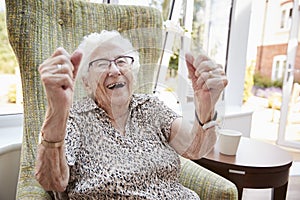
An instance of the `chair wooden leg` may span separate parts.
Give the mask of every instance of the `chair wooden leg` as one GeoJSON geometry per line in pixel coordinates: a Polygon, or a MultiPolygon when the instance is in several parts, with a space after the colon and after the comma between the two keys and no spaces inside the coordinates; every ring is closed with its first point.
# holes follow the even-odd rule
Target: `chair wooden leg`
{"type": "Polygon", "coordinates": [[[242,198],[243,192],[243,188],[242,187],[238,187],[238,200],[241,200],[242,198]]]}

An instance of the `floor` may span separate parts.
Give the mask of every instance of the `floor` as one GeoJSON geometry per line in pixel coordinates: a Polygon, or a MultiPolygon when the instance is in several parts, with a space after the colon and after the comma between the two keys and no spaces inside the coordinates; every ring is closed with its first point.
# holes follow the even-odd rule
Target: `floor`
{"type": "MultiPolygon", "coordinates": [[[[243,196],[242,200],[266,200],[271,199],[271,195],[272,191],[271,189],[244,189],[243,192],[243,196]]],[[[286,199],[289,200],[299,200],[300,198],[300,189],[299,191],[300,185],[300,175],[296,175],[298,176],[290,176],[289,181],[287,195],[286,199]]]]}

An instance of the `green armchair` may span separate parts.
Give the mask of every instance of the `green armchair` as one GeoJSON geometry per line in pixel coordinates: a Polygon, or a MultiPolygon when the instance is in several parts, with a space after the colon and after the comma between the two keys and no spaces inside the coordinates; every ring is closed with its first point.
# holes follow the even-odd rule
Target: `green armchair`
{"type": "MultiPolygon", "coordinates": [[[[36,151],[40,128],[44,118],[46,102],[38,71],[38,66],[45,59],[50,56],[57,47],[62,46],[69,52],[74,51],[84,36],[92,32],[98,32],[104,29],[109,30],[117,30],[129,38],[140,53],[140,61],[142,65],[139,73],[139,77],[136,92],[151,93],[152,91],[154,78],[158,68],[158,60],[160,56],[161,50],[162,19],[161,14],[158,10],[149,7],[97,4],[76,0],[6,0],[7,22],[9,40],[18,60],[22,80],[24,113],[24,128],[19,177],[18,181],[16,199],[51,199],[49,195],[43,189],[34,178],[34,170],[36,151]]],[[[205,169],[189,160],[182,158],[182,168],[180,176],[180,180],[182,184],[197,192],[201,199],[237,199],[237,190],[234,184],[215,174],[205,169]]],[[[78,85],[76,97],[83,95],[83,90],[78,85]]]]}

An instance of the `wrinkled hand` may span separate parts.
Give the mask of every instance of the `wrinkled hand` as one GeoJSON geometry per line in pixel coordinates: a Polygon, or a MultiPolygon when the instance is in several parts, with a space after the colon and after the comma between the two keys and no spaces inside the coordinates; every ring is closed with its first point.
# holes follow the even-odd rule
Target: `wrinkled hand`
{"type": "MultiPolygon", "coordinates": [[[[59,129],[61,123],[65,121],[67,117],[73,100],[74,88],[74,84],[80,62],[83,54],[79,51],[75,51],[71,56],[64,48],[58,48],[51,57],[44,61],[39,67],[39,71],[44,88],[47,97],[48,105],[46,114],[46,118],[42,129],[48,128],[50,129],[54,126],[58,126],[57,128],[59,129]]],[[[47,139],[50,141],[59,141],[63,137],[53,133],[52,136],[47,135],[47,139]]]]}
{"type": "Polygon", "coordinates": [[[201,121],[201,122],[205,123],[213,117],[215,104],[218,100],[221,93],[228,83],[226,76],[221,66],[215,63],[208,57],[204,55],[200,55],[195,59],[189,52],[186,56],[186,60],[189,76],[191,80],[194,92],[195,106],[196,111],[201,121]]]}

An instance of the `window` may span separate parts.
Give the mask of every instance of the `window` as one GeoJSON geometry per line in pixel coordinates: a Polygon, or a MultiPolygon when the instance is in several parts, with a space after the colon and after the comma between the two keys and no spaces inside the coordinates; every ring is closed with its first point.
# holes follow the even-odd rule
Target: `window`
{"type": "Polygon", "coordinates": [[[279,56],[275,56],[273,60],[272,71],[272,80],[279,80],[283,79],[285,70],[286,68],[286,55],[277,55],[279,56]]]}
{"type": "Polygon", "coordinates": [[[1,87],[0,92],[0,148],[10,144],[21,143],[22,139],[22,134],[23,110],[22,99],[21,80],[18,66],[16,58],[11,47],[9,43],[7,32],[5,16],[6,16],[5,10],[5,6],[4,1],[0,1],[0,83],[1,87]]]}
{"type": "MultiPolygon", "coordinates": [[[[212,1],[198,0],[194,2],[193,25],[192,37],[195,51],[204,49],[209,55],[219,63],[225,65],[226,54],[227,50],[227,42],[230,10],[231,6],[231,0],[221,1],[212,1]]],[[[0,82],[1,86],[0,95],[0,125],[5,124],[5,121],[1,121],[1,117],[4,116],[10,117],[16,114],[20,114],[23,112],[22,107],[22,101],[21,82],[16,59],[12,50],[9,44],[6,30],[5,17],[5,6],[4,1],[0,1],[0,36],[1,40],[0,47],[1,50],[2,45],[7,45],[3,48],[7,51],[7,54],[3,54],[0,50],[0,82]],[[9,66],[1,63],[1,58],[2,54],[5,59],[9,59],[11,64],[9,68],[10,72],[5,72],[1,70],[1,66],[9,66]]],[[[147,0],[143,1],[133,0],[85,0],[87,1],[99,3],[122,4],[131,4],[155,7],[162,11],[165,21],[169,10],[171,0],[147,0]]],[[[177,91],[177,80],[173,77],[168,77],[170,86],[166,89],[172,89],[172,91],[177,91]]],[[[180,21],[183,21],[183,15],[180,21]]],[[[10,120],[14,122],[18,120],[10,120]]]]}
{"type": "Polygon", "coordinates": [[[0,4],[0,36],[1,40],[0,47],[0,83],[1,87],[0,94],[0,115],[10,114],[15,113],[22,113],[22,98],[21,81],[17,61],[12,49],[9,43],[7,32],[5,17],[5,13],[4,4],[0,4]]]}
{"type": "Polygon", "coordinates": [[[285,26],[285,22],[286,10],[283,10],[281,16],[281,20],[280,27],[282,30],[285,26]]]}
{"type": "Polygon", "coordinates": [[[289,30],[289,29],[291,25],[292,13],[293,9],[292,7],[292,3],[287,3],[289,4],[285,4],[281,7],[281,11],[280,28],[282,30],[289,30]]]}

